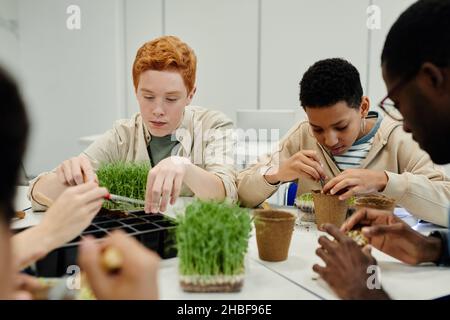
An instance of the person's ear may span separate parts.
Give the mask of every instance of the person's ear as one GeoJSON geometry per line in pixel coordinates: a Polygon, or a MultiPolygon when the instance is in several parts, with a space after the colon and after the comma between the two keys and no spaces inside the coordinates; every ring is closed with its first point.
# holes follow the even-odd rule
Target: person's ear
{"type": "Polygon", "coordinates": [[[446,81],[449,82],[445,74],[442,69],[433,64],[429,62],[424,62],[422,65],[417,75],[417,82],[420,87],[424,90],[433,93],[433,95],[447,94],[447,88],[446,81]]]}
{"type": "Polygon", "coordinates": [[[370,107],[370,101],[368,97],[367,96],[363,96],[362,99],[360,106],[360,112],[361,118],[365,118],[367,115],[369,111],[370,107]]]}
{"type": "Polygon", "coordinates": [[[188,101],[187,105],[191,105],[190,104],[196,92],[196,87],[193,87],[193,88],[190,93],[189,92],[187,99],[188,97],[188,101]]]}

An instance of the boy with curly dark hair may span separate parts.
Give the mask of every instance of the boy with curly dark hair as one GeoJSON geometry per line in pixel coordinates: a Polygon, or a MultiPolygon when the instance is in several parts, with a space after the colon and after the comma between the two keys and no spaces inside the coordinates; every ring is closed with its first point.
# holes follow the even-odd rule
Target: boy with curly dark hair
{"type": "Polygon", "coordinates": [[[412,138],[410,134],[403,131],[402,123],[375,111],[369,111],[371,101],[363,93],[358,70],[349,62],[339,57],[318,61],[307,70],[300,83],[300,101],[309,119],[294,126],[281,141],[278,151],[261,159],[258,163],[240,173],[238,177],[238,192],[241,203],[250,207],[257,206],[273,194],[283,182],[298,181],[298,195],[321,187],[320,182],[326,181],[322,191],[340,195],[340,199],[344,200],[356,195],[379,192],[395,200],[401,206],[417,217],[444,226],[448,226],[447,204],[450,197],[450,181],[441,170],[434,165],[429,156],[412,138]]]}

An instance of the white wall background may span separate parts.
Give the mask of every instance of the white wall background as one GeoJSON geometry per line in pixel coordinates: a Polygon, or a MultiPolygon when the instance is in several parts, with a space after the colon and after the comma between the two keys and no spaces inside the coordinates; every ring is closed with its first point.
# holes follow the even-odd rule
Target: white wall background
{"type": "Polygon", "coordinates": [[[61,0],[22,0],[18,2],[20,42],[19,47],[22,85],[33,122],[33,130],[30,139],[26,166],[28,173],[35,174],[54,167],[66,158],[79,153],[83,149],[77,142],[80,136],[106,131],[112,124],[115,119],[123,117],[126,109],[124,66],[123,2],[116,0],[75,1],[61,0]],[[74,31],[66,28],[66,8],[72,4],[80,5],[81,11],[81,29],[74,31]]]}
{"type": "Polygon", "coordinates": [[[18,64],[19,62],[17,58],[19,50],[18,43],[18,10],[17,1],[13,0],[0,0],[0,65],[6,67],[10,73],[16,76],[18,75],[18,64]]]}
{"type": "Polygon", "coordinates": [[[379,63],[385,36],[394,20],[414,0],[188,0],[0,0],[0,62],[16,75],[24,92],[33,124],[26,165],[29,174],[34,175],[54,167],[63,160],[80,152],[84,146],[77,140],[83,136],[101,133],[111,127],[115,119],[127,117],[138,111],[131,79],[131,69],[137,49],[145,42],[163,34],[174,34],[188,42],[198,55],[197,94],[193,103],[225,112],[230,118],[236,119],[236,109],[298,109],[298,84],[304,71],[318,59],[337,56],[347,58],[359,69],[364,90],[370,95],[374,106],[385,94],[379,63]],[[81,8],[81,30],[66,29],[67,7],[74,4],[81,8]],[[381,8],[381,29],[369,30],[366,26],[368,15],[365,10],[371,3],[381,8]]]}
{"type": "Polygon", "coordinates": [[[230,118],[235,119],[235,110],[241,108],[256,108],[257,94],[256,88],[257,84],[257,32],[258,4],[257,0],[232,0],[222,1],[200,0],[166,0],[166,7],[165,33],[177,35],[186,41],[195,50],[198,60],[197,94],[193,104],[199,104],[225,112],[230,118]]]}
{"type": "Polygon", "coordinates": [[[369,93],[372,99],[372,104],[375,105],[387,94],[385,85],[382,78],[380,62],[381,64],[381,54],[386,36],[390,28],[400,14],[402,12],[416,1],[414,0],[372,0],[371,3],[378,6],[381,10],[381,29],[372,29],[369,35],[370,36],[368,52],[368,60],[370,65],[369,70],[369,86],[370,90],[369,93]]]}
{"type": "Polygon", "coordinates": [[[262,0],[261,49],[261,107],[270,109],[280,107],[291,108],[298,105],[299,83],[302,75],[310,65],[319,60],[332,57],[342,57],[352,62],[359,69],[364,88],[367,69],[366,56],[367,38],[368,30],[366,26],[366,9],[369,1],[353,0],[342,0],[338,1],[322,0],[288,0],[282,1],[262,0]]]}
{"type": "MultiPolygon", "coordinates": [[[[125,36],[125,49],[126,59],[125,72],[124,76],[126,80],[127,111],[124,117],[128,117],[139,111],[137,102],[135,98],[132,77],[132,67],[137,51],[143,43],[159,36],[163,35],[163,23],[164,19],[163,8],[164,1],[158,0],[128,0],[124,2],[125,36]]],[[[92,133],[98,133],[93,131],[92,133]]]]}

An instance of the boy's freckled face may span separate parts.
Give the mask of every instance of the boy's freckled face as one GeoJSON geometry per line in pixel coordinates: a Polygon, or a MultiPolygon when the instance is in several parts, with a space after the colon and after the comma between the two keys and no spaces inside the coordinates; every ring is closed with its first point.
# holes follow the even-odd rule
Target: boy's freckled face
{"type": "Polygon", "coordinates": [[[174,132],[180,124],[182,119],[185,106],[190,104],[192,95],[188,95],[187,89],[180,74],[175,71],[164,71],[148,70],[141,73],[137,90],[137,97],[143,119],[145,124],[151,135],[159,137],[168,135],[174,132]]]}
{"type": "Polygon", "coordinates": [[[311,127],[311,131],[318,142],[328,150],[331,154],[336,155],[342,154],[350,148],[357,139],[360,132],[360,118],[359,109],[349,107],[346,102],[340,102],[328,107],[306,107],[305,110],[311,127]]]}

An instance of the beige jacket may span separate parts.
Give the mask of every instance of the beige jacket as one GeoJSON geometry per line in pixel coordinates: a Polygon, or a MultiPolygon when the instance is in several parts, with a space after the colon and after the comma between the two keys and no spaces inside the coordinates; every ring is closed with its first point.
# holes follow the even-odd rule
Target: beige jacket
{"type": "MultiPolygon", "coordinates": [[[[408,133],[404,132],[400,123],[385,117],[375,135],[372,148],[360,168],[385,171],[388,177],[388,182],[383,194],[396,199],[397,203],[409,211],[414,216],[439,225],[448,226],[448,208],[450,197],[450,181],[441,168],[433,164],[428,154],[421,149],[408,133]]],[[[263,174],[266,166],[277,165],[287,159],[300,150],[316,150],[323,165],[327,177],[335,177],[341,172],[328,154],[310,133],[308,121],[303,121],[291,129],[281,141],[278,151],[260,158],[258,163],[239,173],[237,182],[239,199],[242,204],[248,207],[255,207],[267,199],[278,189],[278,185],[271,185],[264,179],[263,174]]],[[[316,189],[320,189],[320,183],[303,178],[298,184],[297,195],[316,189]]]]}
{"type": "MultiPolygon", "coordinates": [[[[234,167],[234,151],[236,142],[233,133],[233,123],[222,113],[195,106],[187,106],[181,123],[175,134],[176,139],[180,142],[181,147],[177,149],[176,155],[188,158],[199,167],[218,176],[222,180],[227,198],[237,199],[236,174],[234,167]]],[[[83,152],[90,160],[94,170],[98,169],[101,163],[107,163],[116,161],[137,162],[145,162],[150,163],[147,147],[150,141],[151,137],[139,112],[130,119],[118,120],[112,129],[106,132],[94,142],[83,152]]],[[[31,201],[34,210],[41,210],[45,209],[31,198],[31,191],[36,181],[46,173],[43,173],[31,182],[28,195],[31,201]]],[[[192,192],[184,183],[181,192],[181,196],[193,196],[192,192]]]]}

